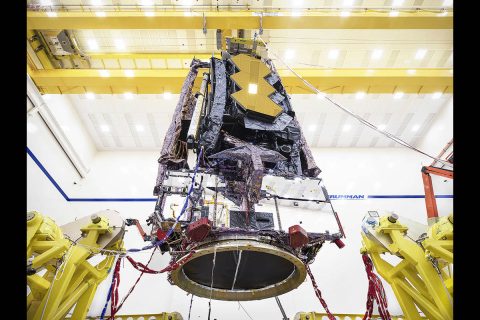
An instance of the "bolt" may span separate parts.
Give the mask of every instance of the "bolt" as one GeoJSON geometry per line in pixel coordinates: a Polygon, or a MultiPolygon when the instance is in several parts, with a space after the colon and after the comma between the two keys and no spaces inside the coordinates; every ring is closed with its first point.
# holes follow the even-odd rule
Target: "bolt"
{"type": "Polygon", "coordinates": [[[91,221],[96,224],[100,222],[101,221],[101,217],[100,217],[96,214],[92,214],[91,217],[91,221]]]}
{"type": "Polygon", "coordinates": [[[376,219],[373,217],[368,217],[366,221],[369,225],[375,225],[376,223],[376,219]]]}
{"type": "Polygon", "coordinates": [[[397,214],[393,213],[388,217],[388,221],[392,222],[390,223],[395,223],[398,219],[399,218],[397,214]]]}
{"type": "Polygon", "coordinates": [[[28,221],[32,220],[35,216],[35,213],[31,211],[29,212],[27,212],[27,221],[28,221]]]}
{"type": "Polygon", "coordinates": [[[448,220],[453,224],[453,214],[451,214],[448,216],[448,220]]]}

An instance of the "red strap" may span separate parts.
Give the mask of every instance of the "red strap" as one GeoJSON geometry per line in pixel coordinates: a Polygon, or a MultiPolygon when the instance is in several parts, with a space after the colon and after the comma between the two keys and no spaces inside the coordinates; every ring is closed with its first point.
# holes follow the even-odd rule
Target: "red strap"
{"type": "Polygon", "coordinates": [[[369,282],[368,294],[367,295],[366,312],[362,320],[370,320],[373,312],[374,301],[376,301],[380,317],[384,320],[392,320],[388,310],[388,305],[386,296],[383,285],[380,278],[373,272],[373,264],[371,260],[367,254],[363,254],[362,258],[364,262],[369,282]]]}
{"type": "Polygon", "coordinates": [[[117,311],[118,297],[118,289],[120,282],[120,265],[122,258],[119,258],[116,263],[113,275],[113,282],[111,288],[111,309],[110,318],[113,320],[117,311]]]}
{"type": "Polygon", "coordinates": [[[195,252],[196,251],[190,251],[189,254],[183,257],[179,260],[174,262],[171,262],[168,266],[163,269],[159,270],[160,271],[153,270],[149,268],[143,264],[139,262],[136,262],[132,257],[128,256],[127,257],[128,261],[131,263],[134,268],[143,273],[156,274],[173,271],[188,261],[192,256],[195,252]]]}
{"type": "Polygon", "coordinates": [[[313,275],[310,269],[308,264],[305,264],[307,272],[311,280],[316,295],[326,312],[330,320],[336,320],[336,319],[333,314],[329,311],[328,307],[324,299],[322,298],[321,293],[317,285],[313,275]]]}

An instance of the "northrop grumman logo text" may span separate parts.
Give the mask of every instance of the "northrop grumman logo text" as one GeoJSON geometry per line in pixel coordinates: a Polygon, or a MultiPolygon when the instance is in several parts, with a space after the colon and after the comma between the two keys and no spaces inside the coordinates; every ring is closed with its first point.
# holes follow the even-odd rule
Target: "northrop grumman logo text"
{"type": "Polygon", "coordinates": [[[329,198],[332,200],[363,200],[365,199],[365,195],[360,195],[361,194],[357,195],[329,195],[329,198]]]}

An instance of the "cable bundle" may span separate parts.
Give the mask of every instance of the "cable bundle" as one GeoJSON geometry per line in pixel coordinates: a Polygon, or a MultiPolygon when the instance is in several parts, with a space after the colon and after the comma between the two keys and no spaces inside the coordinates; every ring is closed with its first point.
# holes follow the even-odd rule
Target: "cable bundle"
{"type": "Polygon", "coordinates": [[[373,312],[374,300],[377,304],[380,317],[384,320],[391,320],[391,317],[389,313],[386,295],[384,290],[383,285],[380,279],[373,271],[373,264],[371,260],[367,254],[363,254],[362,258],[364,262],[367,274],[369,281],[369,286],[366,307],[367,305],[367,310],[362,320],[370,320],[373,312]]]}

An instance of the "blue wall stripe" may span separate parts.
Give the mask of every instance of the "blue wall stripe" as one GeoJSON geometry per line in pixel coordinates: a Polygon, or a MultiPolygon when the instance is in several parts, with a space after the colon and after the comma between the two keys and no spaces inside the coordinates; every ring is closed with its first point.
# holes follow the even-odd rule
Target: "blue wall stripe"
{"type": "Polygon", "coordinates": [[[66,194],[54,179],[49,173],[46,169],[40,162],[33,153],[27,146],[26,149],[26,150],[28,154],[37,165],[60,193],[65,199],[66,201],[70,201],[69,197],[66,194]]]}
{"type": "Polygon", "coordinates": [[[67,201],[74,202],[155,202],[158,200],[155,198],[69,198],[69,200],[67,201]]]}
{"type": "MultiPolygon", "coordinates": [[[[409,198],[425,198],[425,196],[423,195],[368,195],[368,198],[409,198]]],[[[453,195],[436,195],[435,198],[453,198],[453,195]]]]}
{"type": "MultiPolygon", "coordinates": [[[[158,199],[154,198],[69,198],[59,185],[49,173],[28,147],[26,147],[27,153],[42,171],[60,193],[66,201],[71,202],[154,202],[158,199]]],[[[387,199],[402,199],[421,198],[425,198],[425,195],[368,195],[368,198],[387,199]]],[[[453,195],[436,195],[435,198],[453,198],[453,195]]],[[[332,199],[333,201],[338,200],[359,200],[357,199],[332,199]]]]}

